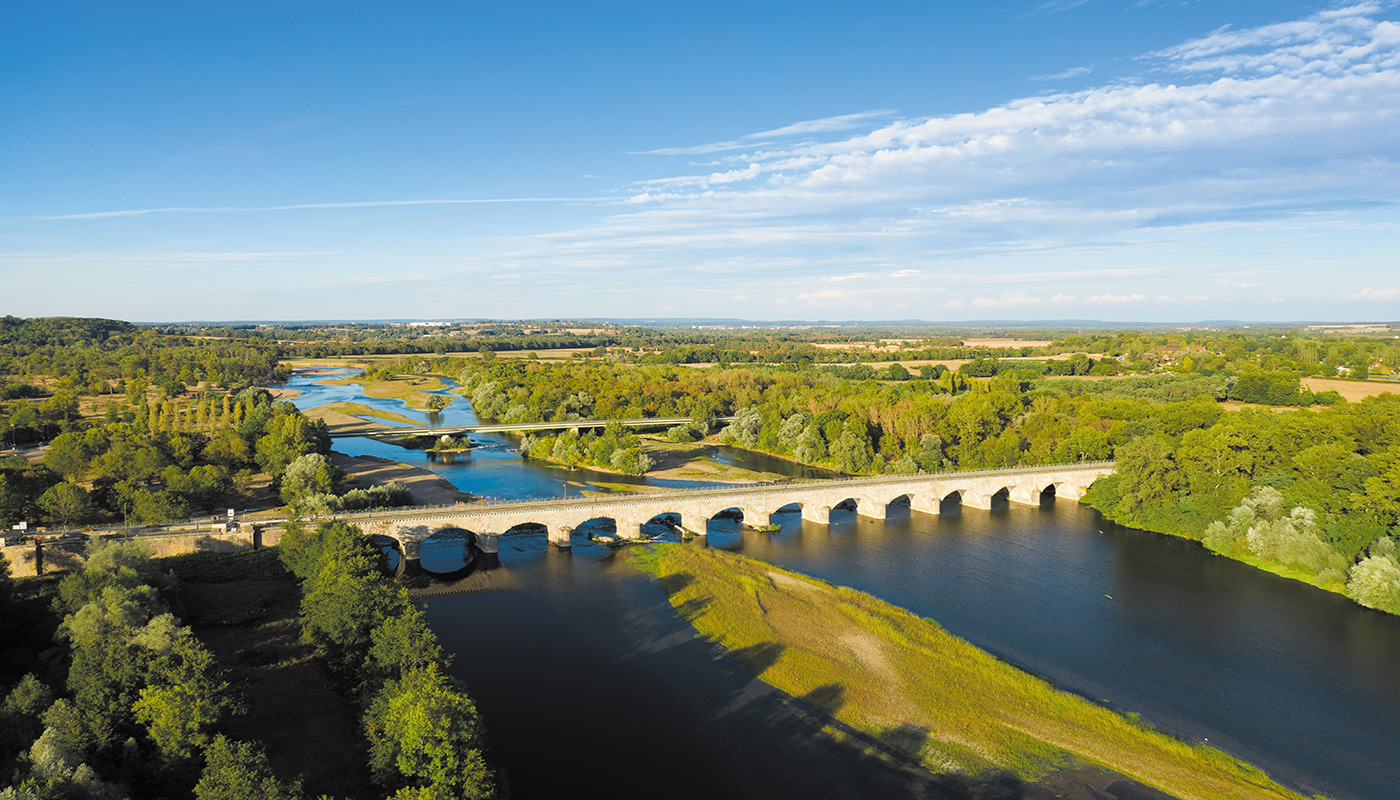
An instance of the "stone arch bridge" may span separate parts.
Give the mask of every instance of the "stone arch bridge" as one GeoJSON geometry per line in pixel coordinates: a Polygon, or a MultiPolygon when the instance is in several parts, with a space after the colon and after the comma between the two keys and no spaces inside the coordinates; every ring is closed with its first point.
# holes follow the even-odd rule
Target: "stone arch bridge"
{"type": "Polygon", "coordinates": [[[925,475],[776,483],[698,490],[599,497],[468,504],[433,508],[414,508],[341,515],[337,518],[358,524],[367,534],[387,536],[397,541],[407,563],[419,560],[422,541],[448,528],[471,531],[483,552],[496,553],[499,536],[514,527],[529,523],[546,527],[551,545],[570,547],[572,529],[586,522],[611,518],[620,538],[639,538],[642,526],[661,515],[679,515],[682,525],[703,534],[706,522],[720,512],[738,508],[749,527],[769,525],[772,513],[796,505],[805,520],[826,524],[833,507],[853,501],[859,515],[883,520],[889,503],[906,498],[913,510],[937,515],[943,500],[956,496],[964,507],[990,509],[994,498],[1002,494],[1013,503],[1036,504],[1051,490],[1056,498],[1078,500],[1097,478],[1114,472],[1113,461],[997,470],[956,472],[925,475]]]}

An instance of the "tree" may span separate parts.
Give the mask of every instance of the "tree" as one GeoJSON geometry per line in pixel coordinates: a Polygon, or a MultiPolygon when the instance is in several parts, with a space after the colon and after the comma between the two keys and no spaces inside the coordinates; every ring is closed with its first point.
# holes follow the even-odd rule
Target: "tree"
{"type": "Polygon", "coordinates": [[[229,739],[221,735],[215,737],[205,751],[206,764],[194,792],[195,800],[300,800],[302,792],[300,779],[289,782],[279,781],[273,773],[262,749],[253,744],[229,739]]]}
{"type": "Polygon", "coordinates": [[[84,434],[75,431],[71,431],[59,435],[52,440],[43,458],[44,465],[65,478],[80,478],[87,470],[88,464],[93,454],[87,448],[84,434]]]}
{"type": "Polygon", "coordinates": [[[298,457],[288,466],[281,479],[280,496],[284,503],[295,506],[310,496],[332,493],[338,477],[336,469],[325,456],[318,453],[309,453],[298,457]]]}
{"type": "Polygon", "coordinates": [[[135,719],[146,726],[148,734],[166,758],[174,760],[187,758],[208,741],[208,730],[233,706],[228,686],[214,657],[186,628],[169,629],[175,624],[169,614],[148,622],[147,629],[133,637],[133,642],[153,652],[153,658],[145,685],[133,707],[135,719]]]}
{"type": "Polygon", "coordinates": [[[363,663],[371,646],[371,631],[387,618],[405,607],[408,601],[403,589],[388,579],[381,570],[382,554],[356,527],[340,523],[323,523],[315,529],[319,540],[319,552],[314,563],[315,573],[304,583],[301,610],[303,632],[330,661],[332,668],[349,675],[363,663]]]}
{"type": "Polygon", "coordinates": [[[372,631],[369,655],[385,680],[395,679],[411,670],[443,662],[442,649],[436,637],[428,626],[420,608],[410,606],[401,613],[390,617],[372,631]]]}
{"type": "Polygon", "coordinates": [[[1353,567],[1347,585],[1347,595],[1363,606],[1395,614],[1400,614],[1400,562],[1397,558],[1397,547],[1394,538],[1380,538],[1371,548],[1367,557],[1353,567]]]}
{"type": "Polygon", "coordinates": [[[723,442],[745,448],[752,447],[756,442],[762,426],[762,419],[757,409],[750,407],[739,408],[736,414],[736,418],[720,432],[720,438],[723,442]]]}
{"type": "Polygon", "coordinates": [[[406,781],[414,788],[434,788],[437,794],[460,798],[485,798],[495,794],[494,777],[485,760],[481,721],[471,699],[441,674],[436,664],[407,671],[400,680],[387,682],[375,698],[365,716],[365,729],[371,744],[371,768],[378,782],[392,787],[406,781]]]}
{"type": "Polygon", "coordinates": [[[39,499],[38,503],[48,519],[63,525],[69,525],[86,514],[89,507],[89,493],[74,483],[64,482],[55,485],[47,490],[39,499]]]}

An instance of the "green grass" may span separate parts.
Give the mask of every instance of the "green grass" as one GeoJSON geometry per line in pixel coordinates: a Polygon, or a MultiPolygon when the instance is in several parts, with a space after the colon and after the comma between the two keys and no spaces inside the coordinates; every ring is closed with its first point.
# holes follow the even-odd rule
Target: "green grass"
{"type": "Polygon", "coordinates": [[[679,545],[658,545],[632,556],[636,564],[654,575],[678,612],[702,634],[745,661],[760,679],[935,772],[982,776],[1009,773],[1029,782],[1045,780],[1062,770],[1099,767],[1188,800],[1232,800],[1302,798],[1251,766],[1213,748],[1175,739],[1127,716],[1110,711],[1007,664],[942,630],[937,624],[855,590],[832,585],[727,552],[679,545]]]}

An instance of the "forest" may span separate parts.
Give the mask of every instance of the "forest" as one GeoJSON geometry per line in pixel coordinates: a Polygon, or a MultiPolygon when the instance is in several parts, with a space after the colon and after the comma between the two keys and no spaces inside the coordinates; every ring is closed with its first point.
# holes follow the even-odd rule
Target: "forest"
{"type": "MultiPolygon", "coordinates": [[[[181,571],[208,570],[184,558],[150,560],[139,541],[95,544],[84,567],[56,581],[14,583],[0,559],[0,633],[6,634],[0,682],[0,798],[34,800],[194,797],[198,800],[298,800],[305,796],[298,777],[274,775],[260,742],[234,739],[224,733],[231,719],[245,712],[248,702],[208,646],[182,621],[188,593],[181,571]]],[[[385,574],[382,554],[356,527],[324,522],[316,527],[292,526],[278,549],[221,557],[214,571],[257,569],[288,574],[259,555],[275,553],[302,588],[299,628],[323,661],[335,687],[359,713],[368,772],[382,796],[397,798],[481,798],[495,796],[498,778],[486,751],[481,721],[466,690],[443,671],[448,661],[404,587],[385,574]]]]}

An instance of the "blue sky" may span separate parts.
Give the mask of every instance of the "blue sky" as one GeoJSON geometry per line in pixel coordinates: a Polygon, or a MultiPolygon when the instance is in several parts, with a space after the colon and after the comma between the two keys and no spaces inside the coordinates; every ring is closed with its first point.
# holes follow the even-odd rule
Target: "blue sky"
{"type": "Polygon", "coordinates": [[[112,4],[8,2],[0,32],[0,313],[96,315],[138,320],[237,319],[724,316],[758,319],[1400,320],[1400,10],[1394,2],[1315,3],[1154,0],[1032,0],[1000,3],[429,3],[398,7],[350,3],[112,4]]]}

